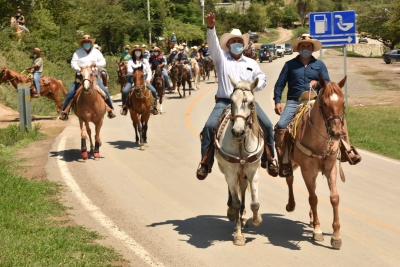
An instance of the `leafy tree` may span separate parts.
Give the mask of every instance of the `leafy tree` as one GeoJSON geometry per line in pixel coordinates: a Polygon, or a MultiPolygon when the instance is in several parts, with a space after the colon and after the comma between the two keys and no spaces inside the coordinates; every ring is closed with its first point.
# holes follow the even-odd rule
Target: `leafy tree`
{"type": "Polygon", "coordinates": [[[286,26],[288,27],[292,27],[293,23],[294,22],[298,20],[299,20],[299,16],[296,11],[292,6],[285,6],[283,10],[281,22],[286,26]]]}
{"type": "Polygon", "coordinates": [[[301,23],[304,28],[306,16],[309,12],[315,11],[317,8],[316,4],[316,0],[294,0],[294,5],[296,6],[298,14],[299,14],[301,23]]]}

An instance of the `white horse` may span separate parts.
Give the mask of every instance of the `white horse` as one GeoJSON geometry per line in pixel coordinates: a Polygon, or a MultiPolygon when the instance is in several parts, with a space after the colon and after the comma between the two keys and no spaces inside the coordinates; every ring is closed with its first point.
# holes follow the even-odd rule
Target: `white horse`
{"type": "Polygon", "coordinates": [[[195,58],[191,58],[189,63],[191,67],[191,69],[193,76],[195,87],[194,85],[195,90],[199,90],[200,88],[200,76],[201,78],[200,72],[200,68],[196,59],[195,58]]]}
{"type": "Polygon", "coordinates": [[[231,109],[223,113],[224,118],[222,123],[218,128],[215,144],[215,154],[220,170],[225,176],[228,185],[229,193],[228,206],[227,215],[230,221],[236,220],[234,244],[242,246],[245,245],[245,239],[242,233],[242,229],[247,223],[245,207],[245,194],[248,184],[250,184],[251,200],[251,209],[253,212],[252,222],[254,226],[258,226],[262,223],[262,219],[258,212],[260,204],[258,198],[258,188],[259,180],[258,171],[264,146],[262,131],[259,126],[256,111],[256,104],[254,94],[254,89],[258,83],[258,78],[251,83],[247,81],[243,81],[237,82],[229,77],[234,88],[231,98],[231,109]]]}

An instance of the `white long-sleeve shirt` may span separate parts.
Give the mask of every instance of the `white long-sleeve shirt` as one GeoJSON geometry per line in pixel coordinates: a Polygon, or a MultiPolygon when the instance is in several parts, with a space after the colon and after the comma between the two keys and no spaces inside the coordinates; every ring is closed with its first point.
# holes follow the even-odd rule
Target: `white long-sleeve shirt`
{"type": "Polygon", "coordinates": [[[127,75],[132,75],[135,67],[136,68],[137,68],[143,65],[143,69],[145,77],[146,77],[146,81],[150,82],[152,78],[152,74],[150,66],[148,60],[144,59],[134,62],[132,58],[130,59],[129,59],[127,67],[127,75]]]}
{"type": "Polygon", "coordinates": [[[231,57],[230,53],[223,50],[220,46],[218,38],[216,34],[215,28],[211,29],[207,29],[207,41],[212,59],[217,71],[218,79],[217,97],[229,99],[234,89],[229,79],[228,75],[238,82],[247,80],[251,82],[258,78],[259,78],[258,84],[254,91],[261,91],[267,84],[266,77],[255,60],[242,55],[238,61],[231,57]]]}
{"type": "Polygon", "coordinates": [[[106,66],[106,61],[104,57],[100,51],[92,47],[88,55],[82,47],[74,52],[71,62],[71,68],[77,71],[78,72],[82,71],[81,70],[79,66],[86,67],[86,66],[90,66],[93,62],[96,63],[96,68],[100,69],[106,66]]]}

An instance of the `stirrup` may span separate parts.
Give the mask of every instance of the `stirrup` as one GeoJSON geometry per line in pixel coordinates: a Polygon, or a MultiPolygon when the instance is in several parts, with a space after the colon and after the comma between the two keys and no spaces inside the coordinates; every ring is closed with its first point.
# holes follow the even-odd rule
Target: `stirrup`
{"type": "Polygon", "coordinates": [[[63,112],[64,111],[62,111],[58,118],[61,120],[66,121],[68,120],[68,114],[63,112]]]}
{"type": "Polygon", "coordinates": [[[362,159],[357,150],[354,146],[350,146],[350,151],[348,151],[345,149],[341,149],[341,157],[340,161],[343,162],[349,162],[350,165],[355,165],[359,163],[362,159]]]}

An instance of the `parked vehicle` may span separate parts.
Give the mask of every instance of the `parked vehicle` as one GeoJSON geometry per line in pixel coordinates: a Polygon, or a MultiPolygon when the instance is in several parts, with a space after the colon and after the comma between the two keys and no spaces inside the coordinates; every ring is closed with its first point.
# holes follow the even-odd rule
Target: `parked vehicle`
{"type": "Polygon", "coordinates": [[[259,38],[257,34],[255,33],[250,33],[249,35],[249,39],[253,41],[253,43],[257,43],[259,38]]]}
{"type": "Polygon", "coordinates": [[[276,55],[280,57],[284,57],[285,48],[284,44],[277,44],[276,47],[276,55]]]}
{"type": "Polygon", "coordinates": [[[283,53],[288,54],[290,55],[293,54],[293,51],[291,47],[291,43],[285,43],[285,52],[283,53]]]}
{"type": "Polygon", "coordinates": [[[386,64],[395,64],[395,63],[400,61],[400,50],[394,49],[396,50],[390,50],[384,53],[383,55],[383,59],[386,64]]]}
{"type": "Polygon", "coordinates": [[[358,43],[368,43],[368,41],[367,37],[363,36],[362,35],[359,39],[358,43]]]}
{"type": "Polygon", "coordinates": [[[274,49],[273,50],[273,52],[276,56],[276,45],[271,43],[267,44],[263,44],[260,46],[260,50],[261,50],[265,48],[269,49],[270,48],[274,49]]]}
{"type": "Polygon", "coordinates": [[[267,49],[269,48],[264,48],[259,50],[259,61],[261,64],[264,60],[267,61],[272,62],[273,58],[273,57],[272,53],[267,49]]]}

